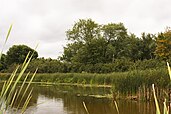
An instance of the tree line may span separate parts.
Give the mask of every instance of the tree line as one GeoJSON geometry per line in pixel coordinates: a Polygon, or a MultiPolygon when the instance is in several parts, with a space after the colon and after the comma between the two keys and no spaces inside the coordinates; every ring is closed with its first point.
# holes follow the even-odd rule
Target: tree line
{"type": "MultiPolygon", "coordinates": [[[[120,72],[132,70],[137,69],[143,70],[145,69],[161,67],[165,65],[165,61],[169,61],[171,56],[171,29],[168,28],[163,32],[156,34],[144,33],[139,37],[132,33],[128,33],[123,23],[117,23],[99,24],[91,19],[81,19],[74,24],[72,28],[66,31],[66,35],[69,42],[64,48],[64,51],[62,55],[56,59],[52,59],[38,58],[38,52],[35,52],[33,59],[28,70],[33,71],[33,68],[40,67],[38,72],[42,73],[69,72],[82,72],[101,73],[120,72]]],[[[3,53],[2,60],[0,63],[0,68],[1,72],[10,72],[17,64],[21,64],[29,51],[31,52],[35,51],[29,47],[25,45],[14,45],[8,50],[6,55],[3,53]]]]}

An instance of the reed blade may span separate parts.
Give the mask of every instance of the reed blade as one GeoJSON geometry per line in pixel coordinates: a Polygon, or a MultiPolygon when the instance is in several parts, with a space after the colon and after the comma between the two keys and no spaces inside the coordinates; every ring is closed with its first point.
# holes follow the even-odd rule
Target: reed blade
{"type": "Polygon", "coordinates": [[[85,111],[86,109],[87,114],[89,114],[89,112],[84,101],[83,100],[83,104],[85,111]]]}
{"type": "Polygon", "coordinates": [[[1,61],[2,54],[7,41],[11,32],[12,28],[13,25],[11,24],[9,29],[4,43],[2,49],[0,53],[0,59],[1,61]]]}
{"type": "Polygon", "coordinates": [[[21,114],[23,114],[25,111],[32,97],[32,94],[31,96],[33,89],[32,87],[32,89],[27,97],[27,98],[23,106],[21,112],[22,110],[21,114]]]}
{"type": "Polygon", "coordinates": [[[156,114],[161,114],[160,111],[159,105],[156,95],[155,91],[154,84],[152,84],[152,89],[154,97],[156,108],[156,114]]]}
{"type": "Polygon", "coordinates": [[[116,101],[114,101],[115,106],[118,114],[119,114],[119,110],[118,105],[116,101]]]}
{"type": "Polygon", "coordinates": [[[168,62],[167,61],[168,73],[169,71],[170,81],[171,79],[171,70],[168,62]]]}

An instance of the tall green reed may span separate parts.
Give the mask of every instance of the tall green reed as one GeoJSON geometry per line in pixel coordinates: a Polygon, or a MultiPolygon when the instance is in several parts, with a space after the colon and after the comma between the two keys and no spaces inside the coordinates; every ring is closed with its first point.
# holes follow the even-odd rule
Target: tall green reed
{"type": "MultiPolygon", "coordinates": [[[[159,105],[156,94],[154,84],[152,84],[152,88],[155,102],[156,108],[156,114],[161,114],[160,108],[159,105]]],[[[166,101],[167,103],[166,98],[163,103],[163,108],[164,106],[163,110],[163,114],[169,114],[169,105],[167,108],[166,101]]],[[[167,61],[167,66],[170,79],[170,83],[171,81],[171,69],[168,62],[167,61]]]]}
{"type": "MultiPolygon", "coordinates": [[[[0,92],[0,114],[4,114],[7,113],[8,110],[13,107],[14,104],[16,104],[16,101],[19,100],[19,103],[16,109],[16,112],[14,113],[18,113],[19,109],[18,111],[21,101],[25,100],[24,101],[24,105],[21,108],[20,112],[19,113],[23,114],[25,111],[32,96],[32,90],[30,91],[27,89],[29,88],[32,81],[35,76],[37,69],[36,70],[33,74],[30,80],[28,80],[29,72],[22,83],[22,85],[19,89],[17,85],[20,83],[20,79],[22,78],[24,73],[28,66],[33,56],[34,52],[31,54],[29,52],[25,59],[25,60],[22,66],[20,72],[19,69],[20,65],[18,65],[14,71],[11,74],[8,80],[3,83],[3,86],[1,91],[0,92]],[[24,85],[26,84],[26,81],[30,82],[27,85],[26,89],[24,89],[24,85]],[[24,91],[24,93],[20,99],[19,96],[21,93],[21,91],[24,91]],[[26,96],[26,92],[29,92],[28,96],[27,94],[26,96]],[[24,98],[25,95],[26,97],[26,99],[22,99],[24,98]],[[31,56],[29,57],[30,54],[31,56]]],[[[0,53],[0,61],[6,43],[9,37],[10,33],[12,29],[12,25],[11,25],[8,31],[4,44],[0,53]]]]}
{"type": "Polygon", "coordinates": [[[83,105],[85,110],[87,114],[90,114],[84,101],[83,100],[83,105]]]}

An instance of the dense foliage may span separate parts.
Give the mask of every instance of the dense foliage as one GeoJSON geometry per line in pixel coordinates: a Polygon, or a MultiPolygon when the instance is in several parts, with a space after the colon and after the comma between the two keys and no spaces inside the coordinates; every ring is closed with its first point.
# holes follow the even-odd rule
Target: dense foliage
{"type": "MultiPolygon", "coordinates": [[[[162,68],[164,69],[159,68],[161,69],[154,69],[138,70],[134,70],[127,72],[117,72],[104,74],[90,73],[50,73],[52,74],[47,73],[39,74],[41,73],[36,74],[36,75],[33,81],[35,82],[50,83],[54,83],[56,84],[61,83],[78,84],[82,85],[87,84],[91,86],[99,85],[108,86],[108,85],[112,86],[114,90],[112,91],[118,91],[122,93],[129,93],[133,94],[134,93],[138,93],[140,88],[141,88],[141,90],[147,89],[147,88],[150,89],[152,84],[154,84],[159,88],[161,88],[166,89],[170,87],[169,84],[170,79],[169,78],[167,68],[162,68]]],[[[6,80],[8,75],[0,73],[1,80],[6,80]]],[[[24,76],[23,79],[24,81],[24,76]]]]}
{"type": "Polygon", "coordinates": [[[165,33],[160,33],[158,36],[158,38],[156,42],[157,46],[155,52],[158,58],[160,58],[166,60],[170,58],[171,56],[171,30],[169,29],[167,29],[165,33]]]}
{"type": "Polygon", "coordinates": [[[128,35],[127,30],[122,23],[114,24],[116,23],[110,23],[106,25],[100,25],[96,23],[90,19],[87,20],[79,20],[72,28],[67,31],[67,36],[69,41],[71,41],[64,49],[64,53],[60,60],[62,60],[67,62],[71,62],[71,64],[80,63],[85,65],[89,64],[93,64],[102,63],[102,64],[111,63],[118,59],[123,59],[123,58],[131,60],[137,60],[154,59],[155,57],[154,53],[156,45],[156,36],[151,34],[147,34],[143,33],[141,37],[142,38],[137,38],[134,34],[128,35]]]}
{"type": "Polygon", "coordinates": [[[0,71],[7,68],[6,59],[6,55],[4,54],[2,54],[0,62],[0,71]]]}
{"type": "MultiPolygon", "coordinates": [[[[66,31],[66,35],[68,39],[69,43],[64,47],[64,51],[62,55],[58,59],[54,59],[48,58],[49,59],[41,58],[37,58],[38,54],[36,51],[28,69],[28,71],[33,72],[35,68],[39,68],[38,73],[51,73],[62,72],[60,73],[77,72],[100,73],[121,72],[128,71],[137,69],[141,70],[150,69],[155,69],[160,68],[165,66],[165,61],[169,61],[171,56],[171,31],[169,28],[163,33],[156,34],[144,33],[139,37],[131,33],[128,33],[126,28],[123,23],[119,23],[99,24],[94,21],[90,19],[81,19],[73,25],[73,27],[66,31]]],[[[11,72],[15,69],[17,64],[21,64],[29,51],[33,52],[34,50],[29,47],[25,45],[13,45],[7,52],[7,54],[2,56],[2,60],[0,63],[0,72],[11,72]]]]}
{"type": "Polygon", "coordinates": [[[34,51],[33,58],[34,59],[36,59],[38,57],[38,53],[31,48],[25,45],[13,45],[7,52],[6,60],[8,65],[10,65],[14,63],[20,64],[23,63],[26,57],[29,52],[33,53],[34,51]]]}

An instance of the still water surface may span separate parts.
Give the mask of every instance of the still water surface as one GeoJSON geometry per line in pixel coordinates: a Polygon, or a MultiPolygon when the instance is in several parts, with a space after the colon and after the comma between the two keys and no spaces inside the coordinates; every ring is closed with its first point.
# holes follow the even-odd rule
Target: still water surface
{"type": "MultiPolygon", "coordinates": [[[[34,86],[33,97],[26,111],[26,114],[87,114],[83,106],[82,102],[84,101],[90,114],[117,114],[116,108],[115,107],[112,101],[112,99],[104,98],[98,98],[90,96],[92,95],[104,95],[111,94],[110,88],[95,88],[87,87],[65,86],[52,86],[32,85],[34,86]]],[[[119,108],[120,114],[155,114],[155,108],[154,104],[149,102],[147,103],[143,102],[129,101],[120,100],[118,101],[117,101],[119,108]]]]}

